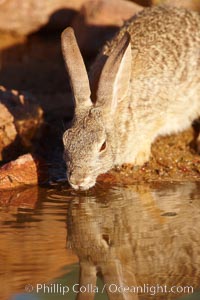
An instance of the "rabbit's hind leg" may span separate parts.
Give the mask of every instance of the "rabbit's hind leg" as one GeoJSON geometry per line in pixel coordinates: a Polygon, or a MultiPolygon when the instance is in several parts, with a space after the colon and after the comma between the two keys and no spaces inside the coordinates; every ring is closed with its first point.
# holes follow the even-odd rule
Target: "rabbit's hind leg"
{"type": "Polygon", "coordinates": [[[143,144],[140,150],[136,156],[134,163],[134,165],[142,166],[142,165],[148,161],[151,155],[151,142],[145,142],[145,144],[143,144]]]}
{"type": "Polygon", "coordinates": [[[148,161],[151,155],[151,146],[159,134],[163,126],[164,121],[162,120],[164,119],[158,119],[160,120],[156,120],[153,124],[153,121],[152,124],[150,128],[148,127],[147,131],[143,135],[143,140],[135,158],[135,160],[134,164],[137,165],[142,165],[148,161]]]}

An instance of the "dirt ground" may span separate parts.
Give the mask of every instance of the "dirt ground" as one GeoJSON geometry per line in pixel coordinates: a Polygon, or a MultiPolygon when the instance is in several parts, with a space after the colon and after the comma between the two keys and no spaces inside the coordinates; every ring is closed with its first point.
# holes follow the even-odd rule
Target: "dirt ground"
{"type": "MultiPolygon", "coordinates": [[[[148,163],[141,167],[133,166],[129,165],[125,165],[112,171],[107,175],[102,176],[102,181],[107,182],[113,182],[125,184],[130,184],[136,182],[168,181],[200,181],[200,157],[195,148],[196,131],[192,127],[188,129],[188,130],[176,135],[172,135],[165,137],[161,137],[156,140],[152,146],[152,155],[148,163]]],[[[100,179],[101,182],[101,176],[100,179]]]]}
{"type": "MultiPolygon", "coordinates": [[[[30,92],[37,98],[45,112],[45,121],[50,129],[46,136],[43,136],[40,145],[43,152],[47,151],[51,152],[58,148],[62,152],[61,138],[65,122],[69,120],[72,113],[72,110],[68,99],[70,94],[70,90],[61,54],[60,45],[60,33],[53,34],[49,35],[45,32],[38,34],[34,34],[25,38],[6,34],[0,34],[0,84],[10,89],[25,90],[30,92]],[[51,143],[49,143],[49,136],[51,136],[51,143]],[[55,103],[58,103],[57,111],[55,103]]],[[[118,182],[128,184],[133,182],[154,181],[196,181],[200,180],[200,157],[195,150],[195,145],[194,140],[196,134],[192,127],[186,131],[177,135],[159,138],[152,146],[152,159],[142,167],[125,165],[112,171],[108,174],[100,176],[99,180],[106,182],[118,182]]],[[[86,61],[89,63],[94,58],[90,58],[86,61]]]]}

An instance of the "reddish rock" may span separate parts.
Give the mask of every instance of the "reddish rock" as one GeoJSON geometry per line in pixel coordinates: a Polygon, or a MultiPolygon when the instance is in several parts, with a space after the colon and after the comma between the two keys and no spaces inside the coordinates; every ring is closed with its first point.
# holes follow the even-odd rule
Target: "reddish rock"
{"type": "Polygon", "coordinates": [[[198,0],[151,0],[152,4],[152,5],[156,5],[165,4],[178,7],[183,7],[192,10],[199,11],[200,13],[200,1],[198,0]]]}
{"type": "Polygon", "coordinates": [[[47,172],[47,168],[45,162],[39,158],[34,156],[30,154],[26,154],[19,157],[19,158],[4,165],[0,168],[0,190],[11,189],[19,187],[25,185],[35,185],[39,183],[41,183],[47,180],[48,176],[47,172]]]}
{"type": "Polygon", "coordinates": [[[73,21],[72,26],[74,28],[79,45],[82,51],[88,54],[92,54],[99,50],[107,40],[111,38],[119,28],[123,25],[124,21],[128,19],[138,12],[142,10],[143,7],[135,3],[123,0],[117,0],[119,1],[111,0],[110,1],[104,0],[91,0],[84,3],[79,14],[73,21]]]}
{"type": "Polygon", "coordinates": [[[53,27],[59,27],[63,28],[69,24],[74,15],[79,9],[86,0],[41,0],[0,0],[0,31],[8,31],[20,34],[29,34],[33,32],[38,30],[49,23],[53,27]]]}
{"type": "Polygon", "coordinates": [[[11,190],[0,190],[0,206],[7,207],[16,207],[33,209],[34,208],[36,203],[38,200],[38,188],[37,186],[33,186],[25,189],[11,190]]]}
{"type": "Polygon", "coordinates": [[[0,159],[2,159],[2,151],[15,140],[17,136],[17,132],[14,123],[14,119],[12,115],[6,107],[1,103],[0,104],[0,159]]]}
{"type": "Polygon", "coordinates": [[[34,97],[26,93],[21,93],[15,90],[8,91],[4,87],[0,86],[0,160],[10,160],[15,158],[26,150],[30,149],[32,145],[32,141],[35,139],[38,134],[39,129],[43,121],[43,114],[42,110],[36,101],[34,97]]]}

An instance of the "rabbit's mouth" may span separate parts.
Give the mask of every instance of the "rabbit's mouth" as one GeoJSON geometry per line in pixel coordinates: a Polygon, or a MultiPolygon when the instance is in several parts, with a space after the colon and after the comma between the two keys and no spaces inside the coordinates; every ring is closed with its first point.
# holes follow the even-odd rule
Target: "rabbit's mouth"
{"type": "Polygon", "coordinates": [[[76,190],[80,190],[82,191],[87,190],[94,186],[96,182],[94,179],[89,176],[86,177],[82,179],[75,179],[77,180],[69,178],[68,181],[72,188],[76,190]]]}

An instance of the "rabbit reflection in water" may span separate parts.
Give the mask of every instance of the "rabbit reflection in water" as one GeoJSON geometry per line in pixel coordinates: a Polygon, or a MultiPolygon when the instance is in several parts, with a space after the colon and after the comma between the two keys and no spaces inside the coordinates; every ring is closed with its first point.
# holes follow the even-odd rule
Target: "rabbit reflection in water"
{"type": "Polygon", "coordinates": [[[63,137],[64,147],[64,156],[67,166],[67,175],[70,185],[76,189],[86,190],[95,185],[96,179],[98,175],[106,172],[113,167],[125,163],[131,163],[135,165],[141,165],[148,161],[151,151],[151,144],[159,136],[179,132],[190,126],[193,120],[199,117],[200,108],[200,16],[195,12],[190,12],[184,9],[162,6],[158,7],[147,8],[124,24],[112,41],[105,45],[90,70],[89,79],[72,28],[65,29],[62,34],[62,50],[72,89],[75,103],[75,112],[71,128],[65,132],[63,137]]]}

